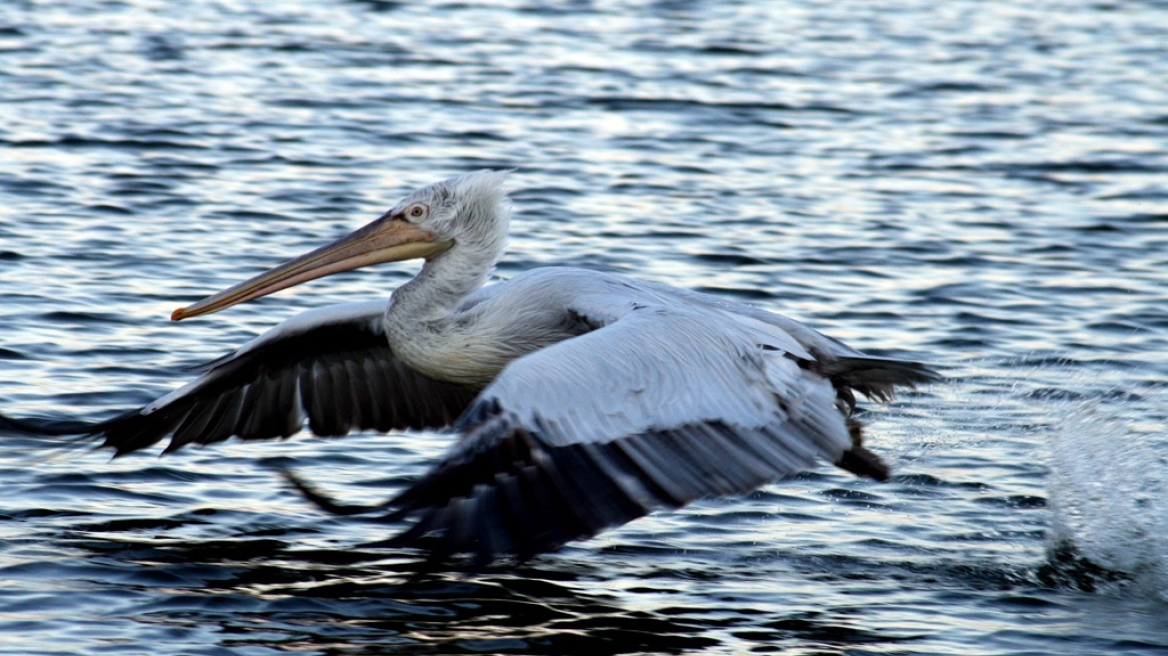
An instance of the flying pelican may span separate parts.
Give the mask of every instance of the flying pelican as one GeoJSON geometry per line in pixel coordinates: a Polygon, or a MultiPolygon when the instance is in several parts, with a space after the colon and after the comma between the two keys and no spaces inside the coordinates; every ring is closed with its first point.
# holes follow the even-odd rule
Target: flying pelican
{"type": "Polygon", "coordinates": [[[0,419],[0,427],[30,433],[91,436],[120,456],[171,438],[164,451],[229,439],[287,438],[307,424],[315,435],[333,436],[355,431],[451,427],[462,436],[427,473],[382,505],[365,507],[336,504],[297,479],[291,479],[312,501],[340,513],[388,510],[388,518],[416,520],[388,543],[423,547],[438,555],[469,553],[486,563],[505,553],[524,558],[620,525],[658,509],[680,507],[698,498],[744,493],[825,460],[858,475],[886,481],[890,470],[863,445],[861,424],[852,417],[856,392],[886,402],[896,387],[936,381],[940,376],[920,363],[868,356],[791,319],[717,297],[613,274],[570,268],[539,268],[484,287],[505,245],[510,213],[502,171],[479,171],[458,176],[414,191],[376,220],[337,241],[172,313],[174,321],[207,314],[327,275],[383,262],[423,258],[421,272],[383,301],[342,304],[303,312],[211,363],[196,380],[144,406],[97,422],[0,419]]]}

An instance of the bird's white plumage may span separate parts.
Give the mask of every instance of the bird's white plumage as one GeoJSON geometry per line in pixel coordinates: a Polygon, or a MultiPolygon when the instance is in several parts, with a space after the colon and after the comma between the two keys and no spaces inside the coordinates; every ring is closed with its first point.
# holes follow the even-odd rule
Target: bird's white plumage
{"type": "MultiPolygon", "coordinates": [[[[85,432],[102,436],[119,454],[149,446],[170,435],[170,449],[237,436],[253,439],[288,436],[307,418],[314,433],[334,436],[353,429],[454,426],[463,436],[427,474],[388,503],[395,517],[413,516],[415,525],[396,539],[399,544],[431,543],[438,552],[471,551],[488,560],[499,553],[529,554],[547,550],[664,507],[676,507],[703,496],[740,493],[826,460],[861,475],[885,478],[888,469],[860,444],[859,425],[849,418],[856,391],[884,400],[895,387],[933,380],[937,375],[918,363],[872,358],[787,317],[708,295],[612,274],[568,268],[537,269],[486,287],[482,286],[505,244],[509,213],[502,172],[470,173],[415,191],[375,222],[336,242],[175,313],[178,318],[209,312],[332,272],[377,261],[426,256],[419,275],[395,291],[390,301],[336,305],[295,316],[209,366],[197,380],[136,411],[96,424],[43,427],[45,433],[85,432]]],[[[302,486],[308,495],[326,507],[341,508],[302,486]]],[[[36,427],[0,416],[0,426],[36,427]]]]}
{"type": "Polygon", "coordinates": [[[546,347],[511,362],[480,395],[497,400],[527,426],[538,417],[561,430],[541,435],[553,446],[586,441],[605,442],[641,433],[715,421],[751,428],[785,422],[785,405],[805,415],[804,406],[822,405],[824,415],[835,418],[821,426],[825,443],[815,451],[831,460],[850,445],[843,417],[835,409],[835,395],[826,380],[809,378],[787,354],[804,357],[805,351],[789,335],[777,330],[763,330],[753,318],[727,320],[727,314],[700,306],[678,304],[667,291],[655,290],[623,277],[575,269],[542,269],[514,280],[493,298],[501,307],[522,304],[539,308],[540,314],[571,314],[589,321],[596,327],[588,333],[546,347]]]}

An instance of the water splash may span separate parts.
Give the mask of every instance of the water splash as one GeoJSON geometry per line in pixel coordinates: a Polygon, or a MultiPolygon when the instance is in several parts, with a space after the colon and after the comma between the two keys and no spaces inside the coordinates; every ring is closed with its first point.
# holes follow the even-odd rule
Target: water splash
{"type": "Polygon", "coordinates": [[[1126,580],[1124,586],[1168,601],[1168,467],[1157,434],[1138,431],[1114,411],[1092,401],[1072,406],[1050,435],[1050,474],[1048,489],[1052,521],[1049,532],[1051,556],[1055,566],[1076,579],[1079,585],[1092,590],[1094,585],[1083,585],[1083,576],[1098,581],[1126,580]]]}

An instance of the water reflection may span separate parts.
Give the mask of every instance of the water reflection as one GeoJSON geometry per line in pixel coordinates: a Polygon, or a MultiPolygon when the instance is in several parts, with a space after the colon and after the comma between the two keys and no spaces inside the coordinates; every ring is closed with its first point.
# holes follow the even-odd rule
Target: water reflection
{"type": "MultiPolygon", "coordinates": [[[[194,541],[118,539],[70,541],[70,547],[86,549],[107,568],[116,565],[124,574],[120,585],[149,592],[148,600],[120,611],[143,622],[205,631],[212,626],[221,646],[235,648],[250,646],[284,649],[312,648],[347,653],[446,653],[512,651],[531,653],[609,654],[643,652],[677,653],[716,644],[716,639],[701,635],[706,628],[658,613],[627,609],[612,595],[581,592],[580,580],[594,578],[597,573],[563,566],[544,568],[525,566],[486,572],[473,577],[455,573],[426,572],[423,564],[404,556],[358,550],[311,550],[274,538],[194,541]]],[[[142,530],[148,525],[92,526],[85,530],[142,530]]]]}

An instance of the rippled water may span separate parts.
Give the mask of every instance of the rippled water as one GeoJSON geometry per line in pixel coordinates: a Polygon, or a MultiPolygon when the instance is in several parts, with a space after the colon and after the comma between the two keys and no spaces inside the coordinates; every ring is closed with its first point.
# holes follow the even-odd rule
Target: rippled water
{"type": "Polygon", "coordinates": [[[348,499],[377,500],[421,470],[451,438],[433,433],[224,445],[164,457],[50,452],[33,442],[6,437],[0,460],[0,654],[676,653],[1133,654],[1168,651],[1168,483],[1165,430],[1168,312],[1168,9],[1164,2],[835,2],[415,3],[335,1],[166,3],[142,0],[61,4],[27,0],[0,4],[0,408],[13,414],[105,416],[152,399],[188,378],[179,368],[215,357],[299,309],[383,295],[413,272],[412,265],[354,272],[182,326],[167,322],[170,310],[335,237],[373,217],[411,187],[477,167],[516,167],[514,239],[500,276],[551,262],[599,268],[721,293],[799,318],[871,352],[929,359],[954,379],[871,412],[873,441],[899,472],[884,486],[823,468],[752,494],[653,516],[523,565],[476,575],[413,574],[416,554],[366,548],[385,528],[321,515],[280,484],[272,468],[289,464],[348,499]]]}

